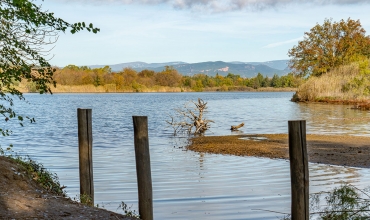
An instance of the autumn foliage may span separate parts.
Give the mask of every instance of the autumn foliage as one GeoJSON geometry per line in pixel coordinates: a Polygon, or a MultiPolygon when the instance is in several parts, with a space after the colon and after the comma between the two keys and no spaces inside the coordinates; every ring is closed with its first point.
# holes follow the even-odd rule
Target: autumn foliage
{"type": "Polygon", "coordinates": [[[327,18],[322,26],[318,24],[305,34],[304,40],[300,42],[289,51],[289,57],[291,55],[290,66],[297,75],[304,76],[309,76],[305,83],[300,86],[292,99],[294,101],[318,101],[331,102],[350,103],[367,102],[370,92],[370,36],[366,36],[366,31],[362,28],[359,20],[356,21],[349,18],[346,21],[342,19],[338,22],[333,22],[327,18]]]}
{"type": "Polygon", "coordinates": [[[298,45],[289,50],[288,54],[291,58],[290,63],[290,67],[297,75],[304,76],[310,75],[315,76],[319,76],[343,65],[347,65],[353,62],[370,57],[370,37],[366,35],[366,31],[363,29],[359,20],[356,21],[349,18],[346,20],[341,20],[338,22],[334,22],[330,19],[326,19],[322,25],[316,24],[309,32],[305,32],[303,40],[298,42],[298,45]]]}
{"type": "MultiPolygon", "coordinates": [[[[117,72],[112,72],[109,66],[102,68],[98,68],[92,69],[85,66],[81,67],[73,65],[69,65],[61,69],[57,69],[54,75],[54,79],[57,83],[57,87],[70,86],[84,86],[89,93],[93,88],[93,92],[145,92],[188,91],[233,91],[237,90],[242,91],[247,91],[264,87],[287,88],[296,87],[301,84],[301,79],[291,74],[283,76],[274,75],[273,77],[264,76],[259,72],[256,77],[246,78],[230,73],[225,76],[220,75],[210,76],[203,74],[196,74],[192,76],[184,76],[170,66],[166,66],[163,71],[157,72],[145,69],[139,72],[131,68],[125,68],[121,71],[117,72]],[[99,91],[97,88],[103,88],[99,91]]],[[[84,92],[79,90],[75,92],[84,92]]]]}

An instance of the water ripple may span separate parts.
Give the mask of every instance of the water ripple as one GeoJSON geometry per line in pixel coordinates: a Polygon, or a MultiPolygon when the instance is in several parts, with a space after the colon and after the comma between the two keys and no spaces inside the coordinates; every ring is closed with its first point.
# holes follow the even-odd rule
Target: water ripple
{"type": "MultiPolygon", "coordinates": [[[[168,114],[172,114],[174,108],[181,107],[187,100],[195,100],[199,97],[207,101],[209,106],[208,117],[214,120],[211,131],[213,135],[223,135],[236,134],[229,131],[229,126],[244,122],[245,126],[241,132],[249,134],[272,133],[287,133],[287,120],[307,119],[307,133],[345,134],[370,136],[368,112],[354,111],[345,106],[317,104],[300,104],[289,102],[292,93],[184,93],[158,94],[58,94],[51,96],[43,96],[32,94],[24,95],[30,104],[16,102],[18,113],[27,113],[36,118],[36,124],[28,124],[21,129],[17,123],[11,121],[6,125],[15,131],[11,136],[2,138],[2,147],[12,143],[16,151],[24,155],[29,155],[57,173],[62,184],[67,185],[68,196],[75,197],[79,192],[78,149],[76,108],[92,108],[94,148],[93,152],[95,196],[95,202],[109,210],[123,212],[118,207],[122,200],[137,211],[137,193],[135,159],[133,140],[132,115],[147,115],[149,122],[149,135],[154,201],[154,214],[156,219],[275,219],[283,215],[267,211],[290,213],[290,177],[289,162],[285,160],[205,154],[186,151],[181,147],[186,146],[186,139],[172,137],[172,131],[165,123],[168,114]]],[[[363,187],[370,185],[369,170],[349,167],[333,166],[310,163],[310,192],[317,192],[331,189],[344,181],[363,187]]]]}

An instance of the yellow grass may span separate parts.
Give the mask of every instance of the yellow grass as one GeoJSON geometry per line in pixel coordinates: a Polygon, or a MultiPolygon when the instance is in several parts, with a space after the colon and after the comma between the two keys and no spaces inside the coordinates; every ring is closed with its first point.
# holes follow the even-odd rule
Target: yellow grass
{"type": "MultiPolygon", "coordinates": [[[[172,87],[164,86],[159,86],[157,85],[149,88],[142,85],[138,88],[134,88],[131,86],[126,86],[122,88],[117,88],[115,84],[107,84],[103,86],[95,86],[91,84],[85,85],[65,85],[57,84],[57,87],[50,86],[53,93],[134,93],[138,92],[151,93],[157,92],[161,93],[170,92],[195,92],[189,88],[172,87]]],[[[264,88],[254,89],[250,87],[241,86],[239,87],[227,87],[223,89],[220,87],[205,88],[203,91],[207,92],[226,91],[224,92],[233,91],[239,91],[262,92],[270,92],[291,91],[295,91],[295,88],[278,88],[268,87],[264,88]]],[[[35,88],[31,86],[32,84],[26,81],[23,81],[17,85],[16,88],[23,93],[37,92],[35,88]]]]}
{"type": "MultiPolygon", "coordinates": [[[[57,87],[50,86],[53,93],[124,93],[147,92],[147,93],[154,92],[188,92],[192,91],[182,88],[177,87],[155,86],[151,88],[148,88],[144,86],[136,89],[128,86],[123,88],[117,88],[115,84],[107,84],[103,86],[95,86],[91,84],[87,85],[63,85],[57,84],[57,87]]],[[[38,92],[32,88],[31,84],[25,81],[18,84],[16,88],[23,93],[38,92]]]]}
{"type": "Polygon", "coordinates": [[[311,77],[303,84],[298,88],[294,98],[299,101],[310,101],[333,100],[355,100],[359,101],[368,99],[366,92],[366,88],[370,85],[368,82],[368,76],[360,72],[359,64],[353,62],[353,64],[342,66],[330,72],[319,77],[311,77]],[[356,86],[348,86],[353,84],[356,80],[362,82],[356,86]]]}
{"type": "Polygon", "coordinates": [[[261,87],[259,88],[255,91],[266,92],[292,92],[297,91],[297,88],[293,88],[287,87],[282,88],[266,87],[261,87]]]}
{"type": "Polygon", "coordinates": [[[167,87],[159,86],[151,88],[142,88],[139,90],[134,89],[130,87],[119,89],[116,88],[115,85],[109,84],[110,85],[99,86],[95,87],[94,85],[79,85],[73,86],[61,85],[57,85],[57,87],[56,88],[52,88],[52,92],[55,93],[120,93],[125,92],[129,93],[140,92],[182,92],[181,88],[175,87],[167,87]]]}

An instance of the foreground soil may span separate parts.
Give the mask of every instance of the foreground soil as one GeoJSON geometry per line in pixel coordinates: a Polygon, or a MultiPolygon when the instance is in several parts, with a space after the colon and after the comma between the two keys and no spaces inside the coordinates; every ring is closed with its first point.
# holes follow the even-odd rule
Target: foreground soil
{"type": "Polygon", "coordinates": [[[28,176],[24,169],[19,165],[9,159],[4,157],[0,157],[0,219],[97,219],[122,219],[127,220],[136,219],[105,210],[80,204],[71,200],[71,199],[49,193],[28,176]]]}
{"type": "MultiPolygon", "coordinates": [[[[187,148],[194,151],[221,154],[227,154],[241,156],[250,156],[274,158],[289,159],[288,138],[288,134],[261,134],[257,135],[243,135],[197,137],[192,139],[191,143],[187,148]]],[[[370,137],[362,137],[342,135],[316,135],[310,134],[306,136],[307,142],[307,150],[309,162],[318,163],[337,165],[370,168],[370,137]]]]}

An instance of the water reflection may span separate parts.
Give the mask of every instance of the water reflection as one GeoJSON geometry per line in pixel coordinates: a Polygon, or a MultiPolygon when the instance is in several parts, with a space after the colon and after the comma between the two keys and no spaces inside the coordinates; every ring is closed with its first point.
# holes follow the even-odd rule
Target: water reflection
{"type": "Polygon", "coordinates": [[[199,174],[199,178],[202,179],[204,178],[204,162],[203,164],[204,160],[204,153],[199,153],[199,172],[200,170],[199,174]]]}
{"type": "Polygon", "coordinates": [[[231,130],[230,133],[232,135],[240,135],[245,133],[241,130],[231,130]]]}
{"type": "Polygon", "coordinates": [[[362,175],[360,172],[361,169],[353,167],[347,167],[330,165],[310,164],[310,178],[312,178],[311,184],[309,185],[314,186],[326,186],[334,184],[335,185],[339,185],[344,182],[354,184],[359,183],[361,179],[362,175]],[[334,176],[335,178],[332,177],[334,176]]]}
{"type": "Polygon", "coordinates": [[[308,130],[312,133],[316,133],[320,134],[324,133],[329,134],[345,134],[366,136],[370,136],[370,117],[368,111],[361,111],[352,109],[347,105],[334,105],[315,103],[298,103],[299,109],[297,114],[301,115],[303,119],[307,120],[307,124],[308,130]]]}

